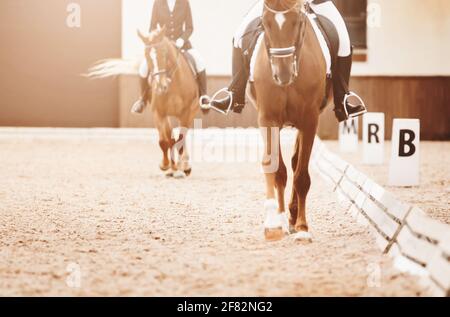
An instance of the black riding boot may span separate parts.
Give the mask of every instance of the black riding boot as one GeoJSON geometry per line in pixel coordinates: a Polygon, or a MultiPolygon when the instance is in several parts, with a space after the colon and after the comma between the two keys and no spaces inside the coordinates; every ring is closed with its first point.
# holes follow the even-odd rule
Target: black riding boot
{"type": "Polygon", "coordinates": [[[339,122],[340,122],[350,119],[348,118],[356,117],[365,113],[366,112],[366,108],[360,97],[349,91],[349,86],[352,64],[352,54],[347,57],[338,57],[337,62],[334,68],[333,77],[334,92],[335,114],[339,122]],[[347,100],[349,96],[354,96],[361,103],[356,105],[350,104],[347,100]]]}
{"type": "Polygon", "coordinates": [[[245,96],[246,88],[249,77],[249,66],[246,62],[241,49],[233,47],[232,69],[233,73],[233,78],[232,82],[227,90],[233,95],[220,100],[214,101],[211,102],[211,106],[218,109],[223,111],[227,111],[229,107],[231,102],[231,98],[233,98],[231,108],[235,113],[241,113],[245,106],[245,96]]]}
{"type": "Polygon", "coordinates": [[[140,77],[141,96],[139,100],[133,105],[131,112],[137,114],[142,114],[151,98],[151,91],[150,86],[148,82],[148,78],[144,78],[146,79],[140,77]]]}
{"type": "Polygon", "coordinates": [[[206,71],[203,71],[197,74],[197,81],[199,89],[199,102],[200,106],[202,109],[202,111],[207,112],[207,110],[204,110],[204,106],[208,105],[210,101],[208,96],[207,93],[207,78],[206,71]]]}

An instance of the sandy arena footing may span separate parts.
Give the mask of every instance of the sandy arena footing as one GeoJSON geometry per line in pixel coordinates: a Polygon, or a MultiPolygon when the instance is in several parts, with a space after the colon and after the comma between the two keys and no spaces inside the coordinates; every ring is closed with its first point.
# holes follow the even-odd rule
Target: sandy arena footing
{"type": "Polygon", "coordinates": [[[120,136],[120,132],[109,138],[87,138],[74,134],[69,137],[21,137],[16,134],[0,137],[0,167],[2,178],[0,185],[0,296],[16,295],[47,296],[53,295],[104,296],[348,296],[419,296],[427,294],[416,278],[397,271],[389,257],[381,255],[371,234],[342,210],[330,188],[315,173],[307,209],[314,242],[308,245],[298,244],[289,237],[278,243],[264,242],[263,229],[264,180],[257,163],[194,163],[192,177],[182,180],[166,179],[158,169],[160,153],[155,139],[146,139],[146,132],[136,132],[133,137],[120,136]]]}

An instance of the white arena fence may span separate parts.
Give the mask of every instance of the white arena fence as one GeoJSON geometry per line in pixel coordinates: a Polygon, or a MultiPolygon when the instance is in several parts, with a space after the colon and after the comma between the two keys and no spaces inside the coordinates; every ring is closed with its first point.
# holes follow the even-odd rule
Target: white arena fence
{"type": "Polygon", "coordinates": [[[327,149],[323,142],[318,137],[314,146],[311,163],[313,169],[317,171],[333,189],[337,193],[338,199],[347,212],[357,219],[358,223],[365,225],[375,234],[378,245],[383,252],[395,258],[395,262],[399,269],[423,276],[422,281],[426,282],[435,296],[450,296],[450,226],[431,219],[420,209],[397,200],[381,186],[377,184],[368,177],[327,149]]]}

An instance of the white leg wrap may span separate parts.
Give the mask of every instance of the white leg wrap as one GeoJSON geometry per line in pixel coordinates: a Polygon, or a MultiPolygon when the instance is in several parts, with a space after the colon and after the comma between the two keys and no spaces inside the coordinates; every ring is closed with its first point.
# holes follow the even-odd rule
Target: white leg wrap
{"type": "Polygon", "coordinates": [[[294,235],[294,239],[297,241],[301,241],[312,242],[312,236],[309,232],[301,231],[303,232],[298,232],[294,235]]]}
{"type": "Polygon", "coordinates": [[[176,179],[183,179],[187,176],[186,175],[183,171],[178,170],[174,172],[173,177],[176,179]]]}
{"type": "Polygon", "coordinates": [[[285,212],[284,212],[280,214],[280,219],[282,223],[282,228],[285,233],[288,234],[290,233],[289,226],[289,221],[288,214],[285,212]]]}
{"type": "Polygon", "coordinates": [[[276,229],[283,228],[283,215],[278,212],[278,204],[276,200],[272,199],[271,200],[267,200],[264,207],[266,212],[266,219],[264,225],[265,229],[276,229]]]}
{"type": "Polygon", "coordinates": [[[278,204],[276,200],[272,199],[265,202],[266,220],[264,224],[266,229],[275,229],[282,228],[285,233],[289,235],[289,223],[288,214],[285,212],[280,213],[278,210],[278,204]]]}

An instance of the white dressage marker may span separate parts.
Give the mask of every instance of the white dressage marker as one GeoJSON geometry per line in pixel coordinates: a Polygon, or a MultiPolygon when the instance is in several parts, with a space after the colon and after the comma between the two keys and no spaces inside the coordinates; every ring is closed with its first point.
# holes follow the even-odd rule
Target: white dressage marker
{"type": "Polygon", "coordinates": [[[394,186],[405,187],[418,186],[420,183],[420,120],[416,119],[395,119],[393,127],[392,152],[389,175],[389,185],[394,186]]]}
{"type": "Polygon", "coordinates": [[[363,118],[363,163],[370,165],[382,165],[384,162],[385,129],[385,113],[366,113],[363,118]]]}
{"type": "Polygon", "coordinates": [[[339,126],[339,137],[340,151],[344,153],[352,153],[357,152],[359,139],[358,133],[359,129],[359,123],[358,118],[353,118],[343,122],[339,126]]]}

